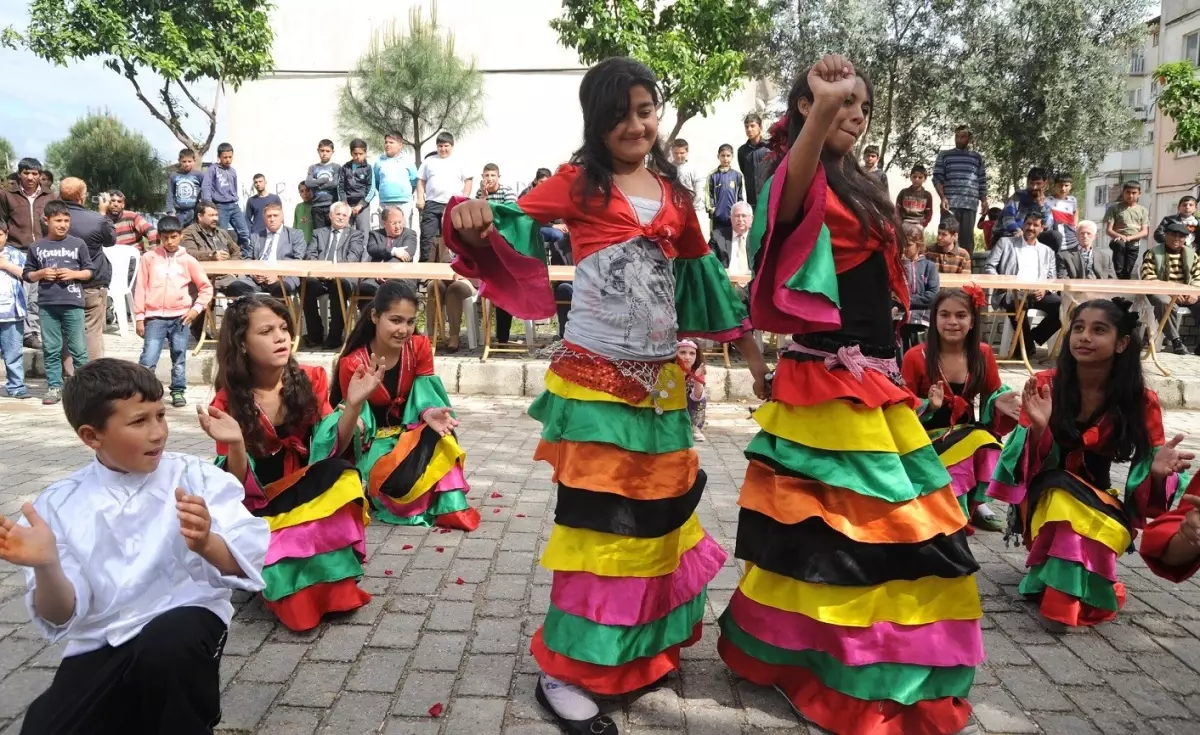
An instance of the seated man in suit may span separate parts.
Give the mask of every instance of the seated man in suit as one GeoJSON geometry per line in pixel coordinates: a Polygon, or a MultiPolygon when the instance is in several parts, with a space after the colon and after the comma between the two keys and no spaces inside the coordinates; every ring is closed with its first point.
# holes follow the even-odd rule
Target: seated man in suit
{"type": "MultiPolygon", "coordinates": [[[[1045,218],[1041,212],[1030,211],[1025,214],[1020,235],[1000,239],[989,253],[984,269],[986,274],[995,275],[1015,276],[1027,281],[1046,281],[1055,279],[1057,271],[1055,252],[1038,239],[1044,228],[1045,218]]],[[[1032,354],[1036,346],[1045,343],[1061,326],[1060,312],[1061,300],[1058,294],[1042,289],[1034,289],[1025,301],[1026,309],[1037,309],[1045,315],[1036,329],[1031,328],[1027,312],[1022,327],[1027,351],[1032,354]]],[[[995,289],[993,295],[994,306],[1002,311],[1012,309],[1015,300],[1012,291],[995,289]]]]}
{"type": "MultiPolygon", "coordinates": [[[[307,248],[303,234],[300,230],[284,226],[282,204],[272,201],[266,205],[263,211],[263,230],[252,235],[249,244],[245,259],[265,262],[292,261],[303,261],[307,248]]],[[[280,299],[284,294],[284,287],[288,296],[298,294],[300,286],[299,278],[294,276],[284,276],[282,288],[279,277],[268,275],[241,276],[238,281],[259,292],[263,292],[280,299]]]]}
{"type": "MultiPolygon", "coordinates": [[[[399,205],[385,205],[380,212],[381,228],[370,232],[368,236],[367,251],[370,262],[379,263],[412,263],[419,253],[419,239],[415,231],[405,226],[405,212],[399,205]]],[[[404,279],[407,285],[416,293],[420,284],[417,280],[404,279]]]]}
{"type": "Polygon", "coordinates": [[[1060,251],[1057,255],[1057,270],[1059,279],[1117,279],[1111,251],[1106,248],[1094,248],[1097,230],[1097,224],[1089,220],[1083,220],[1074,227],[1079,247],[1060,251]]]}
{"type": "MultiPolygon", "coordinates": [[[[345,322],[343,308],[356,292],[362,295],[373,295],[376,289],[374,280],[341,278],[341,296],[339,300],[338,281],[333,279],[307,278],[303,308],[306,327],[305,344],[311,348],[339,349],[342,342],[345,322]],[[328,339],[320,318],[318,299],[322,295],[330,296],[328,339]]],[[[305,254],[305,260],[335,263],[369,263],[364,233],[349,226],[351,208],[344,202],[337,202],[330,209],[330,226],[315,230],[305,254]]]]}
{"type": "MultiPolygon", "coordinates": [[[[195,208],[194,221],[183,232],[181,244],[182,249],[199,261],[216,261],[241,260],[242,254],[236,241],[227,230],[218,227],[219,213],[217,205],[209,201],[200,201],[195,208]]],[[[235,299],[255,292],[254,286],[233,275],[227,274],[209,277],[216,292],[235,299]]],[[[206,319],[196,319],[191,324],[192,336],[198,339],[204,327],[206,319]]]]}

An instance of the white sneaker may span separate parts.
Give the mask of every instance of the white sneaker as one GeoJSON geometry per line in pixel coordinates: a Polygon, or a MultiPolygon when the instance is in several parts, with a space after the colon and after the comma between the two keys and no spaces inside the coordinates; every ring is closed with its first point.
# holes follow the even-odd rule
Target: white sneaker
{"type": "Polygon", "coordinates": [[[695,442],[706,442],[706,437],[699,428],[693,428],[693,438],[695,442]]]}

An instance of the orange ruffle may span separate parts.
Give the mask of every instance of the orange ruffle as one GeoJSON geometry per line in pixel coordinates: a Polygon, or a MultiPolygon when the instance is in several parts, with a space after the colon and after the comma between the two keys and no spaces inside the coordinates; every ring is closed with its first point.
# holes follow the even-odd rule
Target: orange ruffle
{"type": "Polygon", "coordinates": [[[615,445],[597,442],[547,441],[543,439],[539,442],[534,455],[534,461],[546,461],[554,468],[553,481],[563,483],[569,487],[599,492],[609,492],[636,500],[655,500],[673,498],[687,492],[695,483],[699,469],[698,456],[694,450],[686,449],[660,454],[648,454],[629,451],[615,445]]]}
{"type": "Polygon", "coordinates": [[[330,613],[351,611],[365,605],[372,599],[371,595],[359,588],[357,579],[352,577],[335,582],[315,584],[277,601],[273,602],[263,599],[265,606],[274,613],[285,626],[294,631],[301,632],[316,627],[323,616],[330,613]]]}
{"type": "MultiPolygon", "coordinates": [[[[1043,617],[1074,627],[1092,626],[1113,620],[1117,617],[1118,611],[1096,608],[1086,604],[1076,598],[1048,586],[1041,595],[1040,610],[1043,617]]],[[[1117,599],[1118,610],[1123,607],[1126,601],[1126,589],[1123,583],[1115,582],[1113,586],[1117,599]]]]}
{"type": "Polygon", "coordinates": [[[645,688],[680,667],[680,648],[694,645],[702,637],[702,623],[697,623],[690,638],[681,644],[667,649],[653,656],[634,660],[620,666],[610,667],[575,660],[552,651],[544,644],[541,627],[537,630],[531,642],[531,652],[544,673],[577,686],[593,694],[615,696],[645,688]]]}
{"type": "Polygon", "coordinates": [[[436,526],[460,530],[468,532],[473,531],[479,526],[481,519],[479,512],[476,508],[470,507],[465,509],[437,516],[435,520],[436,526]]]}
{"type": "Polygon", "coordinates": [[[865,543],[915,543],[928,540],[939,534],[951,535],[964,527],[966,522],[956,498],[949,492],[935,492],[896,504],[824,484],[818,481],[777,474],[768,465],[756,460],[750,460],[738,502],[739,506],[762,513],[783,524],[796,524],[813,517],[819,517],[829,526],[848,538],[865,543]]]}
{"type": "Polygon", "coordinates": [[[953,735],[966,727],[972,709],[968,701],[950,697],[904,705],[890,700],[868,701],[855,698],[827,687],[810,671],[801,667],[767,664],[745,653],[723,637],[718,640],[718,653],[733,672],[754,683],[764,686],[778,686],[801,715],[813,724],[840,735],[953,735]]]}
{"type": "Polygon", "coordinates": [[[872,409],[905,402],[914,408],[921,404],[919,400],[908,391],[892,382],[888,377],[874,370],[865,371],[862,382],[858,381],[849,371],[843,369],[827,370],[822,359],[807,360],[781,359],[776,369],[772,392],[772,399],[794,406],[812,406],[836,399],[853,401],[872,409]]]}

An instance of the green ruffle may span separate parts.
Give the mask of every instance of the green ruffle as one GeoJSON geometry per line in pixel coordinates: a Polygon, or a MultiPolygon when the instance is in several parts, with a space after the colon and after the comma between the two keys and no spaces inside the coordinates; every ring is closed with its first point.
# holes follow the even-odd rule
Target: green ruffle
{"type": "Polygon", "coordinates": [[[551,603],[544,622],[543,639],[549,649],[574,660],[605,666],[618,666],[636,659],[654,656],[671,647],[682,643],[691,637],[695,626],[702,621],[706,600],[706,588],[695,597],[656,621],[636,626],[623,626],[603,625],[563,611],[551,603]]]}
{"type": "Polygon", "coordinates": [[[547,262],[544,241],[540,232],[540,225],[532,218],[525,214],[516,203],[492,203],[493,226],[497,232],[514,250],[522,255],[536,259],[543,263],[547,262]]]}
{"type": "Polygon", "coordinates": [[[685,334],[718,334],[739,328],[748,317],[746,309],[734,290],[728,274],[714,253],[710,252],[699,258],[682,258],[674,260],[674,271],[676,280],[675,297],[679,332],[685,334]]]}
{"type": "Polygon", "coordinates": [[[1019,584],[1019,592],[1025,595],[1034,595],[1042,593],[1048,586],[1073,597],[1094,608],[1115,611],[1119,609],[1113,582],[1088,570],[1080,564],[1050,556],[1044,563],[1032,566],[1019,584]]]}
{"type": "MultiPolygon", "coordinates": [[[[803,291],[821,295],[840,308],[840,300],[830,232],[823,223],[813,250],[797,272],[789,277],[784,285],[791,290],[803,291]]],[[[773,174],[765,183],[758,199],[752,226],[747,238],[748,260],[753,270],[757,268],[759,252],[762,248],[769,219],[769,209],[770,193],[776,178],[773,174]]]]}
{"type": "Polygon", "coordinates": [[[1029,478],[1017,478],[1021,468],[1021,462],[1028,438],[1029,428],[1019,424],[1005,442],[993,474],[993,480],[1008,485],[1018,485],[1029,478]]]}
{"type": "MultiPolygon", "coordinates": [[[[325,459],[333,455],[337,445],[338,435],[338,424],[345,409],[343,405],[338,407],[314,426],[310,443],[309,464],[325,459]]],[[[364,403],[359,414],[359,421],[366,429],[360,427],[356,428],[351,441],[354,451],[354,457],[356,462],[363,456],[364,437],[372,434],[374,430],[373,416],[368,405],[364,403]]]]}
{"type": "Polygon", "coordinates": [[[462,490],[453,490],[441,493],[436,493],[426,511],[412,516],[402,517],[396,515],[371,498],[373,514],[377,520],[392,525],[428,527],[434,526],[438,517],[444,515],[464,510],[470,507],[465,494],[462,490]]]}
{"type": "Polygon", "coordinates": [[[426,409],[436,407],[451,408],[451,402],[442,382],[437,375],[430,376],[416,376],[406,402],[401,421],[406,426],[414,424],[420,421],[421,415],[426,409]]]}
{"type": "Polygon", "coordinates": [[[757,273],[758,254],[761,250],[769,219],[769,204],[771,187],[773,186],[775,177],[773,175],[766,180],[758,197],[751,228],[748,233],[746,242],[747,252],[747,261],[753,273],[757,273]]]}
{"type": "Polygon", "coordinates": [[[651,454],[661,454],[693,447],[693,437],[689,414],[685,409],[671,410],[659,414],[652,408],[638,408],[622,403],[566,399],[545,390],[529,407],[528,414],[543,424],[542,437],[548,441],[598,442],[616,445],[629,451],[651,454]]]}
{"type": "Polygon", "coordinates": [[[333,582],[352,577],[361,577],[363,572],[362,563],[352,546],[302,559],[284,559],[263,568],[263,577],[266,584],[263,594],[266,599],[274,602],[303,589],[321,583],[333,582]]]}
{"type": "Polygon", "coordinates": [[[985,426],[991,426],[995,417],[995,402],[998,397],[1005,393],[1012,392],[1009,386],[1002,384],[1001,387],[991,394],[983,403],[981,414],[980,423],[985,426]]]}
{"type": "Polygon", "coordinates": [[[777,647],[759,640],[741,629],[727,611],[718,619],[722,634],[741,651],[765,663],[780,666],[795,666],[809,670],[819,678],[826,687],[867,702],[889,700],[905,705],[947,697],[966,698],[974,681],[975,668],[966,666],[944,667],[931,667],[907,664],[883,663],[860,666],[847,666],[829,654],[814,650],[797,651],[777,647]]]}
{"type": "Polygon", "coordinates": [[[783,467],[797,475],[812,478],[828,485],[847,489],[861,495],[878,498],[891,503],[905,502],[936,491],[950,484],[950,478],[932,445],[927,445],[905,455],[882,452],[847,452],[815,449],[760,431],[748,445],[745,454],[751,458],[760,457],[783,467]]]}

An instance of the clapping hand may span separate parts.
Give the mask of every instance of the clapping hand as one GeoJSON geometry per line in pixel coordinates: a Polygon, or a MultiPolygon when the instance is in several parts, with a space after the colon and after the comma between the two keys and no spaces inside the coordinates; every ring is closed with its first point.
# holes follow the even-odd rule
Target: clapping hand
{"type": "Polygon", "coordinates": [[[381,385],[386,369],[386,359],[372,355],[370,365],[359,365],[356,369],[347,388],[345,399],[348,406],[355,407],[360,407],[381,385]]]}
{"type": "Polygon", "coordinates": [[[1015,391],[1009,391],[997,396],[994,402],[994,409],[1004,415],[1014,420],[1019,420],[1021,409],[1020,397],[1015,391]]]}
{"type": "Polygon", "coordinates": [[[943,384],[939,381],[931,386],[928,393],[929,407],[931,410],[936,411],[940,409],[944,403],[945,391],[943,384]]]}
{"type": "Polygon", "coordinates": [[[198,419],[203,431],[216,442],[225,444],[234,445],[243,443],[244,439],[241,428],[236,419],[227,413],[211,405],[207,410],[202,406],[197,406],[198,419]]]}
{"type": "Polygon", "coordinates": [[[1040,390],[1036,384],[1036,378],[1030,378],[1023,389],[1022,404],[1033,428],[1039,431],[1044,430],[1048,425],[1052,412],[1051,389],[1049,385],[1042,386],[1040,390]]]}
{"type": "Polygon", "coordinates": [[[211,527],[211,517],[203,497],[188,494],[181,488],[177,488],[175,494],[177,513],[180,524],[180,531],[188,548],[195,553],[203,554],[209,542],[211,527]]]}
{"type": "Polygon", "coordinates": [[[1183,495],[1181,499],[1181,506],[1191,506],[1187,511],[1177,533],[1195,549],[1200,550],[1200,497],[1193,495],[1183,495]]]}
{"type": "Polygon", "coordinates": [[[446,407],[428,409],[422,416],[423,421],[432,429],[440,435],[445,436],[451,433],[455,427],[459,426],[459,421],[453,417],[451,409],[446,407]]]}
{"type": "Polygon", "coordinates": [[[0,559],[19,566],[35,568],[46,567],[56,564],[59,558],[54,534],[47,523],[38,515],[32,504],[27,502],[22,505],[21,510],[29,526],[22,526],[4,516],[0,516],[0,559]]]}
{"type": "Polygon", "coordinates": [[[1186,436],[1182,434],[1177,434],[1157,451],[1152,463],[1151,474],[1153,478],[1165,478],[1173,474],[1184,471],[1190,467],[1191,461],[1195,458],[1195,454],[1191,452],[1179,451],[1178,446],[1186,436]]]}

